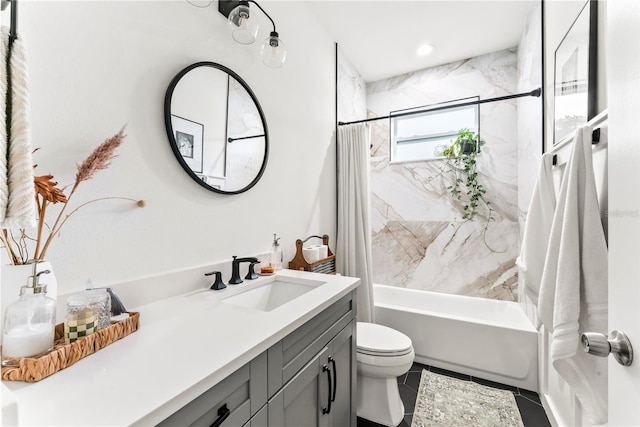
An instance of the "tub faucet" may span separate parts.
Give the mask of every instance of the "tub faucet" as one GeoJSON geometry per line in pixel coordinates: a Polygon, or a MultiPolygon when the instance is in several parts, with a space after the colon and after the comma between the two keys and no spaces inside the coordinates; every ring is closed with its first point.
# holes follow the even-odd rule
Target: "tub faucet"
{"type": "MultiPolygon", "coordinates": [[[[260,263],[261,261],[254,257],[237,258],[236,256],[233,256],[232,267],[232,276],[228,283],[231,284],[239,284],[243,282],[239,272],[240,263],[246,262],[255,263],[260,263]]],[[[251,277],[245,277],[248,279],[251,277]]]]}

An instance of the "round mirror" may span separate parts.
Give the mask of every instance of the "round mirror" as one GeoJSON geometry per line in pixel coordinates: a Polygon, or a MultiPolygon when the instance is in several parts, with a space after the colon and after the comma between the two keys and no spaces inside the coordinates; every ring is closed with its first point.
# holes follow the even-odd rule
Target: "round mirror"
{"type": "Polygon", "coordinates": [[[245,81],[228,68],[214,62],[200,62],[191,65],[179,72],[170,83],[165,96],[165,125],[172,150],[185,171],[199,184],[212,191],[224,194],[237,194],[248,190],[256,184],[262,175],[266,166],[268,154],[268,132],[265,118],[257,98],[245,81]]]}

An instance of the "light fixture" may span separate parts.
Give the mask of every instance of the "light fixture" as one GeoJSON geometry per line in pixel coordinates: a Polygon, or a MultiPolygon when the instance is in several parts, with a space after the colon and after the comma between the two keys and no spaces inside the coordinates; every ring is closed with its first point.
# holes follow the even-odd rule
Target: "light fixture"
{"type": "Polygon", "coordinates": [[[273,68],[281,68],[286,58],[286,49],[284,44],[276,31],[272,31],[262,46],[261,50],[261,54],[263,57],[263,63],[267,66],[273,68]]]}
{"type": "Polygon", "coordinates": [[[242,44],[252,44],[256,39],[257,33],[258,35],[259,26],[256,18],[251,16],[248,1],[239,1],[237,6],[229,13],[227,20],[232,32],[233,39],[242,44]]]}
{"type": "Polygon", "coordinates": [[[259,28],[256,17],[251,14],[249,3],[252,3],[266,15],[273,25],[273,30],[264,42],[261,51],[265,65],[272,68],[278,68],[282,66],[286,58],[286,49],[284,44],[280,38],[273,20],[257,2],[253,0],[219,0],[218,7],[220,13],[227,18],[228,23],[232,31],[232,37],[238,42],[242,44],[250,44],[254,42],[258,33],[259,28]]]}

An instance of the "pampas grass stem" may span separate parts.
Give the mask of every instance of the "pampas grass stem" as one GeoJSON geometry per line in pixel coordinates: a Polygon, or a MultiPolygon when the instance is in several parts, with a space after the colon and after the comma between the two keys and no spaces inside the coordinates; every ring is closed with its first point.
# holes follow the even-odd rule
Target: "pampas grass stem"
{"type": "Polygon", "coordinates": [[[81,182],[91,179],[98,170],[106,169],[110,164],[111,160],[116,156],[115,151],[123,141],[125,137],[124,126],[118,133],[101,144],[77,167],[76,179],[67,199],[59,213],[40,253],[36,252],[34,255],[36,259],[44,259],[47,251],[53,239],[59,232],[63,224],[65,223],[69,216],[64,216],[69,201],[72,197],[81,182]]]}
{"type": "Polygon", "coordinates": [[[92,151],[90,155],[82,162],[78,164],[75,179],[68,196],[64,193],[68,187],[59,188],[57,182],[53,181],[53,175],[34,176],[34,184],[36,189],[35,202],[38,215],[37,234],[35,239],[28,236],[24,229],[20,229],[20,236],[17,240],[9,229],[0,228],[0,241],[5,247],[11,263],[15,265],[27,263],[29,257],[29,247],[26,240],[35,241],[35,251],[33,255],[33,260],[43,260],[53,240],[57,236],[68,219],[80,209],[89,204],[99,201],[111,199],[119,199],[132,201],[139,207],[145,207],[145,200],[137,200],[125,197],[102,197],[81,204],[67,214],[69,201],[75,193],[81,182],[91,179],[97,171],[107,169],[116,155],[116,151],[126,137],[124,133],[125,127],[122,127],[118,133],[107,139],[92,151]],[[47,206],[51,203],[63,203],[51,228],[45,221],[47,212],[47,206]]]}

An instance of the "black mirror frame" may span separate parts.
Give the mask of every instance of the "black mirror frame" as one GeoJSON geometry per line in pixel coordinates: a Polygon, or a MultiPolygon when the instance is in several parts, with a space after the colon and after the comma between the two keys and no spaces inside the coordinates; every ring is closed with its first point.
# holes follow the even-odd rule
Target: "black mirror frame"
{"type": "Polygon", "coordinates": [[[256,96],[247,83],[236,73],[223,65],[217,63],[206,61],[192,64],[180,71],[171,81],[165,95],[164,107],[165,125],[169,143],[174,154],[182,167],[189,175],[194,180],[200,185],[210,191],[220,194],[239,194],[247,191],[253,187],[261,178],[267,165],[269,149],[269,137],[266,119],[260,104],[256,96]],[[264,133],[265,149],[263,161],[260,169],[257,175],[247,186],[235,191],[225,191],[214,188],[206,183],[192,171],[182,157],[175,139],[171,119],[171,102],[174,90],[181,78],[193,69],[204,66],[211,67],[223,71],[240,83],[250,96],[255,104],[263,124],[264,133]]]}

